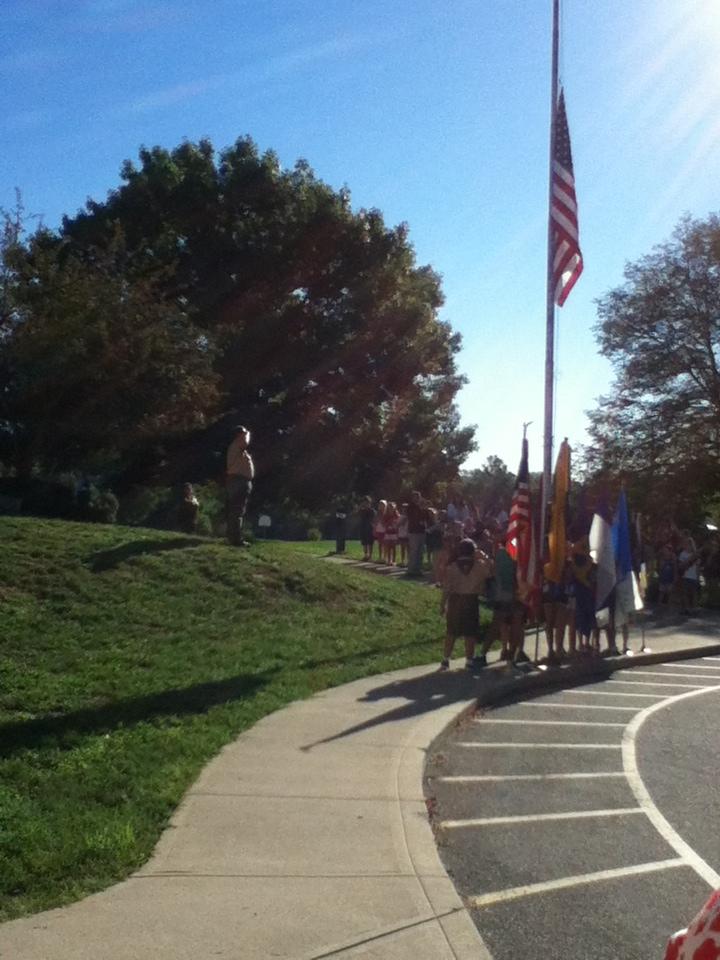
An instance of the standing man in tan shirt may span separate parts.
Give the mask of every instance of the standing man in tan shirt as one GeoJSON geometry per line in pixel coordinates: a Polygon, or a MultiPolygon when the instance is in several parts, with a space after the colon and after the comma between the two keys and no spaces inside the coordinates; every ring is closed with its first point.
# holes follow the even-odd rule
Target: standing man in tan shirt
{"type": "Polygon", "coordinates": [[[228,543],[238,546],[248,546],[242,535],[244,518],[254,478],[254,466],[252,458],[247,449],[251,438],[250,431],[244,426],[240,425],[235,428],[235,435],[227,450],[226,467],[226,510],[228,543]]]}

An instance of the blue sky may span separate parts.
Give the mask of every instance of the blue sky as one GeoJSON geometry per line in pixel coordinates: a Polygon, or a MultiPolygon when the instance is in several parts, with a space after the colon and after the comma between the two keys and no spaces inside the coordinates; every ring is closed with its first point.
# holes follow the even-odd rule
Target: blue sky
{"type": "MultiPolygon", "coordinates": [[[[515,470],[523,420],[531,420],[531,468],[541,467],[551,0],[175,0],[4,0],[0,50],[0,205],[13,206],[15,186],[21,188],[28,213],[41,214],[48,226],[119,184],[119,165],[143,144],[168,146],[207,135],[220,148],[246,133],[289,165],[304,156],[322,178],[337,187],[348,184],[355,207],[379,207],[390,224],[407,220],[420,263],[430,263],[444,276],[445,316],[465,338],[459,365],[470,381],[459,399],[463,421],[477,424],[478,449],[468,467],[498,453],[515,470]]],[[[718,208],[718,148],[720,144],[720,3],[716,0],[564,0],[561,64],[573,147],[585,271],[559,315],[556,437],[583,443],[586,411],[610,384],[611,368],[596,352],[594,299],[622,281],[622,267],[667,238],[683,212],[701,217],[718,208]]]]}

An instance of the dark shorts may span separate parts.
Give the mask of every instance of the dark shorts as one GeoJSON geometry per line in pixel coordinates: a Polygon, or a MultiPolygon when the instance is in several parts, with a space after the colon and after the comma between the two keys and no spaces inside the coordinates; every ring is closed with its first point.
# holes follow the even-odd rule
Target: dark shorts
{"type": "Polygon", "coordinates": [[[243,477],[231,475],[226,478],[226,491],[228,506],[235,512],[244,515],[252,489],[252,481],[243,477]]]}
{"type": "Polygon", "coordinates": [[[447,609],[447,634],[452,637],[478,637],[480,632],[479,615],[479,603],[477,595],[449,594],[447,609]]]}
{"type": "Polygon", "coordinates": [[[498,621],[509,625],[515,620],[520,617],[525,618],[526,613],[526,609],[522,602],[515,599],[507,601],[499,601],[492,603],[492,607],[494,618],[498,621]]]}
{"type": "Polygon", "coordinates": [[[374,542],[374,534],[371,526],[363,525],[360,530],[360,541],[363,546],[371,546],[374,542]]]}

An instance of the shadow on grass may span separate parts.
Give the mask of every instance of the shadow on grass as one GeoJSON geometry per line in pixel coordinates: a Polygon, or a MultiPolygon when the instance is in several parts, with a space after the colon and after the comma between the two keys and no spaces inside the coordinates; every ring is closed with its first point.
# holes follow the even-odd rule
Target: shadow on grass
{"type": "Polygon", "coordinates": [[[203,714],[215,706],[249,697],[266,685],[268,679],[261,675],[244,675],[117,701],[64,714],[47,714],[30,719],[0,724],[0,757],[7,757],[21,750],[32,749],[42,745],[62,749],[72,748],[78,739],[88,735],[97,735],[163,717],[203,714]]]}
{"type": "Polygon", "coordinates": [[[406,643],[390,645],[379,645],[355,652],[322,659],[303,659],[298,663],[298,667],[304,670],[312,670],[328,666],[338,666],[360,661],[377,656],[385,656],[410,650],[419,650],[431,644],[439,650],[444,637],[440,636],[430,641],[413,641],[406,643]]]}
{"type": "Polygon", "coordinates": [[[206,545],[207,541],[196,537],[178,537],[171,539],[152,539],[131,541],[109,550],[100,551],[92,554],[85,561],[93,572],[101,572],[116,568],[122,563],[135,557],[150,554],[156,554],[169,551],[184,549],[206,545]]]}

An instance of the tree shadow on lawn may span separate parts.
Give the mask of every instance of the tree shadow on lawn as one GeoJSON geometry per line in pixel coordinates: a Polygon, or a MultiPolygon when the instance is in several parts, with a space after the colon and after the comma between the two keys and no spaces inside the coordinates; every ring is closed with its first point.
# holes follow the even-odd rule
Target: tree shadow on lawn
{"type": "Polygon", "coordinates": [[[99,551],[90,555],[85,561],[93,572],[102,572],[116,568],[122,563],[139,556],[195,547],[206,545],[208,541],[195,537],[178,537],[171,539],[152,539],[131,541],[109,550],[99,551]]]}
{"type": "Polygon", "coordinates": [[[111,732],[122,727],[130,727],[140,723],[163,717],[203,714],[213,707],[246,698],[258,692],[269,681],[263,673],[234,677],[117,701],[64,714],[47,714],[30,719],[0,724],[0,758],[6,758],[24,749],[33,749],[43,745],[66,750],[75,746],[77,739],[85,736],[111,732]]]}
{"type": "Polygon", "coordinates": [[[390,654],[403,652],[409,650],[417,650],[422,646],[433,644],[438,648],[445,636],[441,636],[430,641],[419,641],[415,640],[405,643],[393,645],[379,645],[355,652],[322,659],[302,659],[297,666],[304,670],[312,670],[328,666],[338,666],[376,656],[386,656],[390,654]]]}

